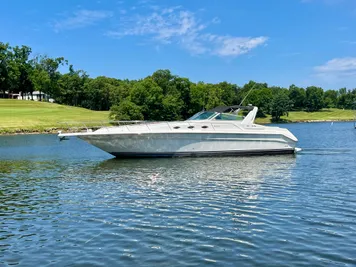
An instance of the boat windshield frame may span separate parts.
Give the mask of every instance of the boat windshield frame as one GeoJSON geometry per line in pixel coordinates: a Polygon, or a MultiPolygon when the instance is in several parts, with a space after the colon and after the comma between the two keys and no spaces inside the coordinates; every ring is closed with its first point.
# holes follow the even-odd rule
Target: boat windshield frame
{"type": "Polygon", "coordinates": [[[233,121],[238,120],[236,121],[243,120],[244,117],[236,114],[228,113],[222,113],[211,111],[202,111],[197,113],[188,119],[187,118],[188,121],[197,120],[208,120],[227,121],[233,121]]]}

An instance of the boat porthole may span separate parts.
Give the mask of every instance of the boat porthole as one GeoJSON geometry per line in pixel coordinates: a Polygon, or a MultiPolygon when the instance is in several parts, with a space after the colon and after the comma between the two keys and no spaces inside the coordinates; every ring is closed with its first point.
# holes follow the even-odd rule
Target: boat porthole
{"type": "Polygon", "coordinates": [[[193,126],[188,126],[189,129],[193,129],[195,127],[193,126]]]}
{"type": "Polygon", "coordinates": [[[207,126],[202,126],[202,128],[206,129],[207,128],[209,127],[207,126]]]}
{"type": "Polygon", "coordinates": [[[176,129],[179,129],[181,127],[178,126],[176,126],[172,128],[176,129]]]}

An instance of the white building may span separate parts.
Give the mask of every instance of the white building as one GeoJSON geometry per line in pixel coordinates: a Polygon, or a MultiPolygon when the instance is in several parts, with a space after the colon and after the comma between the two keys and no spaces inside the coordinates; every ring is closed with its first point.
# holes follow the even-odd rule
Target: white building
{"type": "Polygon", "coordinates": [[[25,93],[22,99],[21,92],[17,98],[17,99],[22,100],[32,100],[32,97],[34,101],[38,101],[42,100],[52,102],[53,104],[54,100],[55,99],[50,98],[50,96],[42,92],[38,91],[33,91],[32,96],[31,98],[31,93],[25,93]]]}
{"type": "Polygon", "coordinates": [[[17,93],[10,93],[9,91],[5,91],[5,92],[0,93],[0,97],[3,98],[8,99],[6,98],[13,99],[18,99],[19,94],[17,93]]]}

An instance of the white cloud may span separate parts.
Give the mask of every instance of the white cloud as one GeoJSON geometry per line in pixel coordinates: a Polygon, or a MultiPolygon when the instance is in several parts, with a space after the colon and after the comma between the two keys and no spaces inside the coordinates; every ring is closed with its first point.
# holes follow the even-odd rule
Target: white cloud
{"type": "Polygon", "coordinates": [[[112,16],[112,12],[108,11],[98,10],[89,10],[83,9],[73,13],[72,15],[62,20],[58,21],[55,22],[53,26],[55,31],[65,30],[70,29],[82,28],[88,26],[93,25],[97,22],[112,16]]]}
{"type": "Polygon", "coordinates": [[[330,60],[323,65],[315,67],[314,69],[317,73],[322,74],[343,75],[348,75],[352,73],[353,75],[356,71],[356,58],[354,57],[346,57],[344,58],[337,58],[330,60]]]}
{"type": "Polygon", "coordinates": [[[107,35],[113,37],[137,36],[150,37],[155,42],[163,44],[178,44],[188,51],[192,54],[208,54],[233,57],[248,53],[251,50],[263,44],[269,39],[265,36],[251,37],[239,37],[224,35],[218,35],[207,32],[208,25],[220,23],[220,20],[216,17],[206,24],[200,21],[193,12],[186,10],[179,6],[167,8],[160,8],[156,7],[151,9],[149,15],[142,15],[128,16],[122,19],[120,28],[116,31],[109,31],[107,35]]]}
{"type": "Polygon", "coordinates": [[[250,37],[241,37],[221,36],[213,36],[212,40],[215,42],[215,48],[212,53],[222,56],[236,56],[248,53],[251,50],[265,43],[269,39],[266,37],[258,37],[254,38],[250,37]]]}
{"type": "Polygon", "coordinates": [[[319,66],[314,67],[314,73],[313,77],[314,83],[318,83],[324,86],[339,87],[354,87],[356,80],[356,57],[345,57],[343,58],[337,58],[330,60],[324,64],[319,66]]]}

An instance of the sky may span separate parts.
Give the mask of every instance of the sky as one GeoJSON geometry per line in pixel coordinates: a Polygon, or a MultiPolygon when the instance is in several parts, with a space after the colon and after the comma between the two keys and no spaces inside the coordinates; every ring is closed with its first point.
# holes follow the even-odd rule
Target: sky
{"type": "Polygon", "coordinates": [[[51,57],[64,57],[77,69],[85,70],[91,77],[106,76],[121,79],[140,79],[148,76],[158,69],[169,69],[173,74],[188,78],[195,82],[200,81],[214,83],[225,81],[241,85],[251,80],[277,86],[287,87],[292,84],[305,87],[312,85],[320,86],[325,89],[356,88],[356,0],[168,0],[141,0],[129,1],[107,0],[1,0],[0,23],[0,41],[13,45],[26,45],[31,47],[34,54],[45,54],[51,57]]]}

